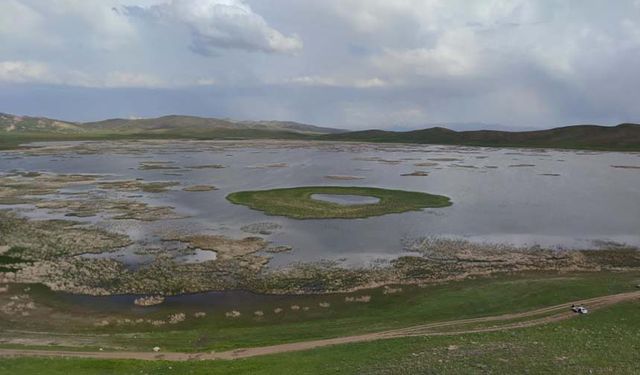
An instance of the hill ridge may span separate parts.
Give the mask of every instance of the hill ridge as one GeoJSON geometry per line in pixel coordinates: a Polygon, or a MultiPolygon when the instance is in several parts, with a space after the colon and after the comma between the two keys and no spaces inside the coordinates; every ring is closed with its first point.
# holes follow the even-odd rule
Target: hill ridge
{"type": "Polygon", "coordinates": [[[498,130],[474,130],[458,131],[439,126],[416,130],[400,131],[373,129],[354,131],[316,126],[289,121],[242,121],[184,115],[169,115],[153,118],[129,119],[116,118],[84,123],[57,120],[44,117],[20,116],[0,112],[0,146],[10,138],[14,140],[14,144],[19,141],[39,140],[127,138],[170,138],[219,139],[292,139],[364,142],[431,144],[471,146],[582,149],[621,151],[640,151],[640,124],[622,123],[615,126],[607,126],[591,124],[579,124],[540,130],[512,131],[498,130]]]}
{"type": "Polygon", "coordinates": [[[440,127],[434,127],[423,129],[398,132],[375,129],[344,133],[323,135],[320,139],[340,141],[377,142],[458,145],[497,147],[521,147],[616,150],[640,150],[640,124],[628,123],[623,123],[615,126],[607,126],[586,124],[582,125],[573,125],[541,130],[513,131],[491,130],[480,130],[458,131],[440,127]]]}

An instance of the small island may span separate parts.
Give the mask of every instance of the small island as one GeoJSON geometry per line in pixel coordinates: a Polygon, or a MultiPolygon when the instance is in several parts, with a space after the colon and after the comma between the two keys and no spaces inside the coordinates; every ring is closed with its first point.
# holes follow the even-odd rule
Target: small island
{"type": "Polygon", "coordinates": [[[449,197],[418,192],[367,187],[317,186],[308,186],[306,187],[283,188],[267,190],[234,192],[228,195],[227,199],[233,203],[244,205],[256,210],[262,211],[269,215],[285,216],[296,219],[328,219],[343,218],[348,219],[363,218],[388,214],[419,210],[425,208],[433,208],[446,207],[452,204],[449,197]],[[341,204],[313,198],[313,195],[360,196],[378,198],[377,203],[355,204],[341,204]]]}

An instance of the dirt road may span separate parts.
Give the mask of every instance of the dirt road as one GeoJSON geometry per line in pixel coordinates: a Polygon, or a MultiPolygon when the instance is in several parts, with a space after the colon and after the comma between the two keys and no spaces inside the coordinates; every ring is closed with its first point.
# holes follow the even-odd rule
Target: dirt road
{"type": "Polygon", "coordinates": [[[519,313],[425,324],[404,328],[366,334],[267,346],[233,350],[222,352],[188,353],[172,352],[110,352],[102,351],[94,352],[50,350],[0,349],[0,357],[32,356],[107,359],[167,360],[169,361],[237,359],[265,355],[306,350],[334,345],[371,341],[394,338],[418,336],[437,336],[499,331],[534,326],[562,320],[578,316],[569,309],[571,304],[582,305],[587,305],[591,310],[600,308],[621,302],[640,298],[640,291],[604,296],[557,305],[519,313]]]}

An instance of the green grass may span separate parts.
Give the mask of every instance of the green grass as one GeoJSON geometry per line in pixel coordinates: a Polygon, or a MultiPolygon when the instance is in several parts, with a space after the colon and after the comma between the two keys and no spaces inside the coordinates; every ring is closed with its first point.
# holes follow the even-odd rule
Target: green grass
{"type": "Polygon", "coordinates": [[[17,268],[13,265],[17,264],[32,263],[32,261],[23,259],[19,256],[23,249],[24,248],[14,246],[7,251],[0,255],[0,272],[14,272],[17,268]]]}
{"type": "Polygon", "coordinates": [[[308,219],[363,218],[393,213],[398,213],[432,207],[445,207],[451,205],[450,198],[443,196],[417,192],[364,187],[314,186],[305,187],[287,188],[257,191],[246,191],[231,193],[226,198],[233,203],[244,205],[256,210],[264,211],[266,214],[284,216],[297,219],[308,219]],[[378,197],[380,202],[373,204],[343,205],[311,199],[312,194],[356,195],[378,197]]]}
{"type": "Polygon", "coordinates": [[[499,332],[443,337],[408,338],[346,345],[232,361],[181,362],[112,360],[20,358],[0,360],[0,373],[13,374],[199,374],[387,374],[426,374],[519,373],[542,374],[552,373],[603,374],[635,374],[639,372],[638,351],[640,347],[640,302],[636,301],[614,306],[566,321],[530,328],[499,332]]]}
{"type": "Polygon", "coordinates": [[[5,134],[1,134],[0,137],[0,150],[7,150],[19,148],[20,144],[24,142],[23,138],[19,137],[17,137],[5,134]]]}
{"type": "Polygon", "coordinates": [[[20,258],[9,256],[4,255],[0,255],[0,272],[12,272],[16,270],[17,268],[12,265],[24,263],[26,262],[20,258]]]}
{"type": "Polygon", "coordinates": [[[179,140],[183,139],[196,140],[237,140],[260,139],[273,139],[298,140],[311,139],[309,135],[284,131],[277,131],[250,129],[224,129],[207,132],[183,131],[172,131],[160,133],[146,132],[108,132],[94,131],[82,133],[36,133],[38,132],[13,134],[5,132],[0,132],[0,150],[7,149],[16,149],[27,143],[36,142],[75,141],[132,140],[179,140]]]}

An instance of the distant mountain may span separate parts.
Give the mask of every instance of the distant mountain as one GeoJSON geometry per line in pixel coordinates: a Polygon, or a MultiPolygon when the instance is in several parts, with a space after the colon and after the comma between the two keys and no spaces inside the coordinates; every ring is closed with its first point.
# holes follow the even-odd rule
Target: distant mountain
{"type": "Polygon", "coordinates": [[[500,147],[530,147],[618,150],[640,150],[640,124],[621,124],[613,127],[593,125],[579,125],[555,128],[546,130],[516,132],[485,130],[459,132],[440,127],[404,132],[395,132],[379,130],[369,130],[336,134],[329,134],[318,137],[323,140],[346,141],[374,142],[416,143],[425,144],[462,145],[500,147]]]}

